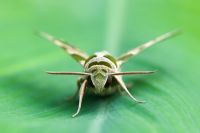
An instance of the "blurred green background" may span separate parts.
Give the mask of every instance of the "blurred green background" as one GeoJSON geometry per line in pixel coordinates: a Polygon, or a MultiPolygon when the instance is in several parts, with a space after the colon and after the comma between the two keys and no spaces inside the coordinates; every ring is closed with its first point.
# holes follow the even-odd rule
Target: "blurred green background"
{"type": "Polygon", "coordinates": [[[200,52],[200,2],[197,0],[89,0],[58,0],[54,1],[42,0],[0,0],[0,131],[5,133],[20,132],[29,133],[82,132],[92,133],[143,132],[192,132],[190,133],[200,132],[200,90],[199,73],[200,64],[199,60],[200,52]],[[122,69],[127,71],[134,70],[158,70],[157,74],[146,76],[129,76],[125,78],[125,82],[134,84],[130,91],[138,98],[148,102],[144,104],[135,104],[125,95],[122,96],[118,95],[104,99],[93,97],[85,97],[80,115],[75,118],[70,117],[76,110],[77,106],[77,102],[69,103],[66,102],[66,97],[70,96],[76,91],[76,81],[77,77],[50,76],[43,72],[49,70],[81,71],[83,69],[69,56],[68,56],[61,50],[47,41],[37,37],[32,33],[36,30],[45,31],[59,38],[63,38],[78,47],[91,54],[96,51],[107,50],[116,56],[153,38],[176,28],[182,29],[184,33],[177,37],[161,43],[151,48],[140,55],[130,60],[122,69]]]}

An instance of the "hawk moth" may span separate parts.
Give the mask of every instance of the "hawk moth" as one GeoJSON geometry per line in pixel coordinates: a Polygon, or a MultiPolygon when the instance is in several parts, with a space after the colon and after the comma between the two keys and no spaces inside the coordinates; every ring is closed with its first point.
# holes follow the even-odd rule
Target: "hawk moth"
{"type": "Polygon", "coordinates": [[[67,53],[83,67],[83,72],[47,72],[48,74],[61,75],[78,75],[82,77],[78,80],[78,89],[76,94],[74,95],[79,97],[79,101],[78,108],[75,114],[71,115],[74,117],[78,115],[80,111],[84,94],[86,92],[101,96],[110,95],[114,93],[119,91],[119,87],[127,93],[130,98],[136,102],[141,103],[145,101],[143,101],[137,100],[129,91],[126,86],[122,78],[123,75],[149,74],[156,72],[154,71],[135,71],[121,72],[120,69],[122,64],[132,57],[136,56],[144,50],[160,42],[170,38],[176,35],[181,32],[179,30],[175,30],[164,34],[143,44],[142,44],[135,48],[122,55],[117,58],[113,57],[112,55],[105,51],[94,53],[94,54],[90,56],[82,51],[80,49],[76,48],[68,43],[61,40],[57,39],[50,35],[44,32],[40,32],[39,35],[44,38],[45,38],[54,44],[61,48],[67,53]]]}

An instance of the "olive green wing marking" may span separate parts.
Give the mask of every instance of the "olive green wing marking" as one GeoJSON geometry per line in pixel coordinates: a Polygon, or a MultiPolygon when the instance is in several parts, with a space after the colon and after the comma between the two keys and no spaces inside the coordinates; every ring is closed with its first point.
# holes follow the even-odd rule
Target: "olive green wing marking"
{"type": "Polygon", "coordinates": [[[153,45],[168,39],[177,35],[180,33],[180,30],[174,30],[176,31],[172,31],[164,34],[158,37],[143,44],[133,49],[122,55],[117,59],[118,65],[120,65],[127,61],[130,57],[137,55],[144,50],[152,46],[153,46],[153,45]]]}
{"type": "Polygon", "coordinates": [[[44,32],[39,32],[38,35],[48,40],[59,47],[63,49],[70,55],[78,62],[83,66],[85,61],[88,57],[89,56],[80,50],[72,46],[68,43],[61,40],[57,39],[50,35],[44,32]]]}

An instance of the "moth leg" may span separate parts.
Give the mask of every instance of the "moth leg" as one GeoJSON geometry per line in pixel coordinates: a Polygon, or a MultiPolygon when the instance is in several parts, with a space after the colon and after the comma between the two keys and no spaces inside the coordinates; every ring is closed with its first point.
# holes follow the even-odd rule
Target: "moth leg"
{"type": "Polygon", "coordinates": [[[141,101],[136,99],[128,90],[124,82],[123,81],[121,76],[114,76],[116,79],[118,83],[119,83],[123,90],[125,90],[125,91],[135,102],[139,103],[143,103],[146,101],[141,101]]]}
{"type": "Polygon", "coordinates": [[[177,35],[180,33],[180,30],[174,30],[176,31],[172,31],[164,34],[160,36],[145,43],[135,48],[120,56],[117,60],[118,65],[120,65],[127,61],[130,57],[137,55],[144,50],[158,43],[168,39],[177,35]]]}
{"type": "Polygon", "coordinates": [[[81,85],[81,84],[83,81],[83,79],[81,78],[77,80],[77,88],[78,88],[74,94],[74,95],[71,96],[67,98],[67,101],[72,101],[77,99],[79,93],[79,89],[81,85]]]}
{"type": "Polygon", "coordinates": [[[82,84],[81,85],[79,92],[79,101],[78,108],[76,113],[71,116],[74,117],[78,115],[80,111],[82,103],[82,98],[83,100],[84,93],[86,86],[87,80],[84,80],[82,84]]]}
{"type": "MultiPolygon", "coordinates": [[[[119,84],[117,89],[120,95],[125,95],[126,93],[122,87],[121,88],[121,84],[120,86],[119,84]]],[[[132,83],[128,83],[127,85],[126,83],[126,86],[128,90],[132,88],[131,87],[134,85],[132,83]]]]}
{"type": "Polygon", "coordinates": [[[79,89],[77,89],[75,93],[71,96],[67,98],[67,102],[68,100],[69,102],[75,100],[76,100],[77,96],[78,98],[79,89]]]}

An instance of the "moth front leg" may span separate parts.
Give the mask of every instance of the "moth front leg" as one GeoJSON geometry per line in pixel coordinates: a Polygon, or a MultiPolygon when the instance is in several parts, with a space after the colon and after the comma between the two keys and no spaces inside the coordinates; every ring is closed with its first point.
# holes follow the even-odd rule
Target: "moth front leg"
{"type": "Polygon", "coordinates": [[[79,94],[79,102],[77,112],[73,115],[71,116],[73,117],[77,116],[79,114],[81,107],[84,94],[86,88],[87,80],[84,80],[80,87],[79,94]]]}
{"type": "Polygon", "coordinates": [[[136,102],[139,103],[143,103],[146,101],[141,101],[136,99],[128,90],[124,82],[123,81],[121,76],[114,76],[117,81],[122,88],[130,97],[131,98],[136,102]]]}
{"type": "Polygon", "coordinates": [[[72,101],[77,100],[77,98],[79,94],[80,87],[83,81],[83,79],[81,78],[77,80],[77,89],[75,93],[71,96],[67,98],[67,101],[72,101]]]}
{"type": "Polygon", "coordinates": [[[71,96],[67,98],[67,101],[71,102],[72,101],[76,100],[78,96],[79,90],[78,88],[75,93],[71,96]]]}

